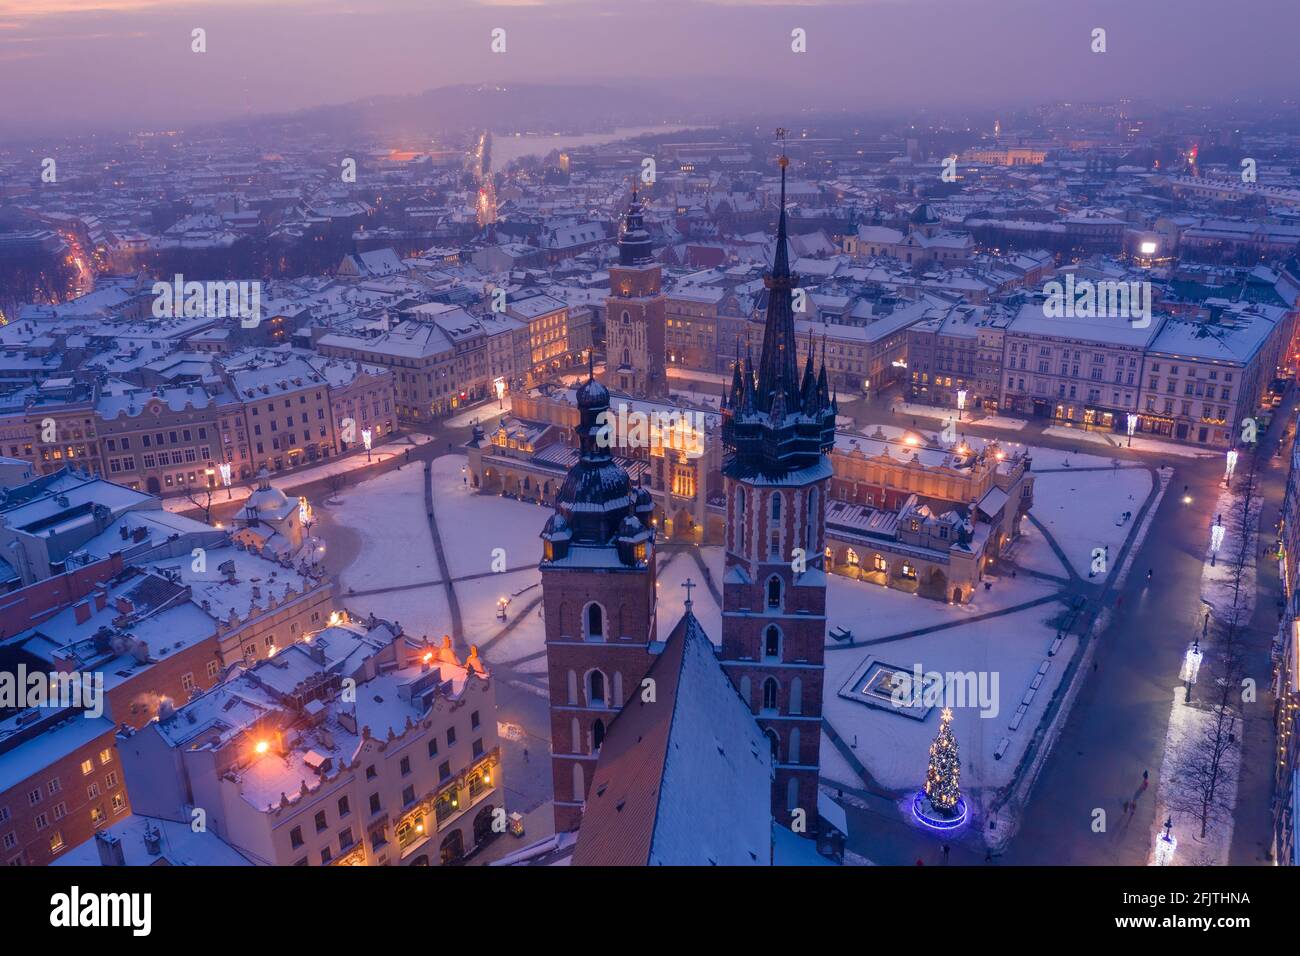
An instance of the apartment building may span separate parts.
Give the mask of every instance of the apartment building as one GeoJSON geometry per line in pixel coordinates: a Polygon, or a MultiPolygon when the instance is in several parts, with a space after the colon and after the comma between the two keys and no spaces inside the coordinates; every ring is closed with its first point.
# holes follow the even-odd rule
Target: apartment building
{"type": "Polygon", "coordinates": [[[1146,328],[1123,318],[1046,317],[1042,303],[1024,304],[1007,325],[1004,335],[1005,347],[1000,407],[1009,413],[1050,419],[1058,423],[1108,431],[1125,431],[1128,414],[1139,412],[1144,357],[1160,330],[1164,317],[1155,317],[1146,328]]]}
{"type": "Polygon", "coordinates": [[[1240,441],[1241,420],[1258,414],[1269,386],[1284,360],[1283,347],[1289,338],[1287,310],[1277,307],[1227,303],[1213,306],[1205,319],[1168,318],[1152,341],[1144,358],[1138,431],[1226,450],[1240,441]]]}
{"type": "Polygon", "coordinates": [[[186,820],[201,811],[209,829],[249,858],[267,865],[440,865],[457,861],[502,831],[504,816],[500,755],[492,681],[474,647],[462,661],[445,638],[439,646],[404,635],[396,625],[373,618],[363,622],[342,621],[319,631],[215,687],[167,717],[118,736],[127,780],[148,780],[135,805],[137,812],[170,820],[186,820]]]}

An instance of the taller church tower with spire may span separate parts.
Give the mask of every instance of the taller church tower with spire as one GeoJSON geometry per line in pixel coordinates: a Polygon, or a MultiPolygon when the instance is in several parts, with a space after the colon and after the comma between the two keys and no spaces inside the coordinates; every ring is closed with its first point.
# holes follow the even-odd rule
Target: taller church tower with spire
{"type": "Polygon", "coordinates": [[[610,293],[606,300],[606,385],[636,397],[658,399],[669,397],[665,368],[665,303],[661,285],[661,266],[653,257],[650,236],[644,225],[644,208],[634,187],[618,245],[619,263],[610,267],[610,293]]]}
{"type": "Polygon", "coordinates": [[[802,377],[798,373],[792,295],[799,278],[790,270],[785,203],[786,156],[781,156],[781,205],[774,263],[765,280],[769,295],[761,357],[757,369],[749,358],[737,362],[722,409],[726,522],[721,662],[770,742],[776,768],[772,797],[773,817],[779,822],[814,839],[818,828],[817,802],[823,691],[826,590],[824,563],[826,501],[832,470],[828,454],[834,442],[836,403],[828,387],[825,362],[815,375],[811,346],[802,377]]]}
{"type": "Polygon", "coordinates": [[[647,489],[634,485],[627,471],[614,458],[602,415],[609,410],[609,391],[591,375],[578,389],[580,455],[557,494],[555,510],[542,531],[543,557],[540,563],[549,689],[555,832],[577,829],[604,736],[653,663],[657,637],[655,548],[651,519],[654,504],[647,489]]]}

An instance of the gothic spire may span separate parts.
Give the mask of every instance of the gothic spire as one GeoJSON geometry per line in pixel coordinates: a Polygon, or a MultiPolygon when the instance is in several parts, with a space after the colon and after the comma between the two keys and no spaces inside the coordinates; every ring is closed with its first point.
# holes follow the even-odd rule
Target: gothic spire
{"type": "Polygon", "coordinates": [[[790,272],[788,253],[788,239],[785,200],[785,183],[788,158],[784,153],[784,130],[777,132],[782,137],[780,210],[773,268],[763,279],[769,292],[762,353],[760,359],[758,385],[759,410],[769,411],[776,392],[783,387],[787,395],[798,394],[798,382],[795,335],[791,292],[798,285],[798,277],[790,272]]]}

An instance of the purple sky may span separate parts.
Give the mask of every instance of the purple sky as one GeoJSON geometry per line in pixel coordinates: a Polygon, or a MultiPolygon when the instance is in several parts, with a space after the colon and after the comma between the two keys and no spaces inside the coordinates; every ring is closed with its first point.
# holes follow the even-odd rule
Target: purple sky
{"type": "Polygon", "coordinates": [[[624,78],[649,85],[699,79],[697,98],[706,102],[711,88],[731,100],[784,109],[811,104],[867,111],[919,105],[993,107],[1063,98],[1102,99],[1120,95],[1176,103],[1244,97],[1274,101],[1295,96],[1300,85],[1294,50],[1300,15],[1298,0],[873,0],[841,3],[716,2],[669,0],[271,0],[0,0],[0,130],[14,133],[74,132],[85,127],[168,127],[351,100],[374,94],[413,92],[454,83],[547,81],[601,83],[624,78]],[[1096,56],[1088,50],[1093,27],[1107,29],[1108,53],[1096,56]],[[507,54],[489,52],[489,30],[507,29],[507,54]],[[790,30],[807,29],[808,53],[790,53],[790,30]],[[208,53],[190,53],[190,30],[206,28],[208,53]]]}

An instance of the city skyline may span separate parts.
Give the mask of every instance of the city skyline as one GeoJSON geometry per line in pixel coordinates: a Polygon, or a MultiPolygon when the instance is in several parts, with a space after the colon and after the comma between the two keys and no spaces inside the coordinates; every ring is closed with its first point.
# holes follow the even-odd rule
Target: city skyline
{"type": "Polygon", "coordinates": [[[572,0],[534,4],[449,2],[432,5],[396,0],[358,6],[349,2],[299,3],[69,2],[0,4],[0,77],[29,94],[0,103],[0,127],[10,136],[168,128],[252,118],[460,84],[624,83],[661,91],[665,114],[717,121],[762,110],[890,111],[922,107],[949,111],[984,106],[1012,108],[1050,100],[1130,97],[1167,106],[1294,101],[1300,89],[1287,64],[1287,36],[1300,17],[1284,0],[1255,0],[1222,14],[1212,0],[1143,4],[1105,3],[1078,11],[1040,0],[995,3],[929,1],[860,4],[674,3],[656,5],[654,19],[612,0],[572,0]],[[806,53],[791,53],[791,30],[806,30],[806,53]],[[192,29],[206,29],[206,53],[191,52],[192,29]],[[491,53],[492,29],[506,29],[505,53],[491,53]],[[1107,30],[1106,53],[1091,52],[1093,29],[1107,30]]]}

